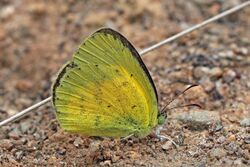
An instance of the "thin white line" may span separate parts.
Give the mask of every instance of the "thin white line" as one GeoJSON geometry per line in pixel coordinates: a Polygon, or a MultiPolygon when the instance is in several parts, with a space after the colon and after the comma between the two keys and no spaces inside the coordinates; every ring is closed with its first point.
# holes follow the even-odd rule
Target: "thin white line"
{"type": "Polygon", "coordinates": [[[161,46],[173,41],[195,30],[205,26],[206,25],[217,20],[221,18],[237,11],[249,5],[250,5],[250,1],[247,1],[243,3],[230,9],[225,11],[198,24],[185,30],[170,37],[164,40],[149,47],[139,52],[140,55],[143,55],[155,49],[160,47],[161,46]]]}
{"type": "MultiPolygon", "coordinates": [[[[250,5],[250,0],[223,12],[213,17],[198,24],[179,33],[164,40],[160,42],[139,52],[139,53],[141,56],[157,48],[161,47],[161,46],[173,41],[195,30],[205,26],[206,25],[221,18],[237,11],[249,5],[250,5]]],[[[28,113],[41,106],[51,101],[52,97],[51,96],[25,109],[20,112],[1,122],[0,123],[0,127],[5,125],[18,119],[19,119],[28,113]]]]}
{"type": "Polygon", "coordinates": [[[50,102],[52,98],[51,96],[37,103],[36,104],[29,107],[16,114],[5,120],[1,122],[0,123],[0,127],[5,125],[10,122],[14,121],[22,117],[28,113],[41,106],[49,102],[49,100],[50,102]]]}

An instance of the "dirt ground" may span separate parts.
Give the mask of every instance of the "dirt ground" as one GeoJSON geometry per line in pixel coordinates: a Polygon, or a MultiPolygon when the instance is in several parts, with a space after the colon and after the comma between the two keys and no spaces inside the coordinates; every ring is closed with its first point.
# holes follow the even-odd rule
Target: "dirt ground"
{"type": "MultiPolygon", "coordinates": [[[[180,147],[176,148],[168,141],[161,141],[152,135],[142,139],[132,138],[123,141],[115,139],[87,138],[83,136],[64,132],[59,126],[50,104],[35,111],[21,120],[0,128],[0,166],[180,166],[184,167],[189,166],[250,166],[250,18],[250,7],[247,8],[180,39],[143,56],[144,61],[152,75],[158,90],[160,98],[159,108],[166,104],[168,100],[182,90],[189,84],[199,84],[200,86],[189,91],[172,103],[170,107],[191,103],[197,103],[202,105],[203,109],[187,108],[181,108],[169,111],[167,121],[161,134],[170,136],[180,147]]],[[[104,1],[88,0],[79,1],[71,0],[42,1],[32,0],[0,0],[0,121],[39,101],[50,95],[50,86],[58,70],[70,57],[81,41],[88,35],[101,27],[110,27],[119,31],[131,41],[138,50],[145,48],[163,39],[183,30],[243,1],[237,0],[218,1],[212,0],[205,1],[197,0],[188,1],[182,0],[157,0],[153,1],[113,0],[104,1]]]]}

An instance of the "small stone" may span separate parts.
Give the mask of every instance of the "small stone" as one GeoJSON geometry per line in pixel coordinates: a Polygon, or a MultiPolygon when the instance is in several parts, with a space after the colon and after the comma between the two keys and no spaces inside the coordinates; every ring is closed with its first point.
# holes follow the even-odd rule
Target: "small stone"
{"type": "Polygon", "coordinates": [[[43,153],[41,151],[37,151],[35,154],[35,159],[39,160],[43,159],[43,153]]]}
{"type": "Polygon", "coordinates": [[[236,151],[237,153],[238,148],[237,144],[234,142],[229,143],[226,147],[226,148],[229,152],[231,154],[235,153],[236,151]]]}
{"type": "Polygon", "coordinates": [[[243,157],[247,160],[250,160],[250,151],[246,149],[245,148],[243,155],[242,153],[243,157]]]}
{"type": "Polygon", "coordinates": [[[94,140],[96,141],[91,142],[89,146],[89,150],[92,152],[94,152],[98,150],[100,146],[101,142],[98,140],[94,140]]]}
{"type": "Polygon", "coordinates": [[[129,151],[127,155],[129,158],[134,159],[132,160],[138,159],[142,156],[141,155],[135,151],[129,151]]]}
{"type": "Polygon", "coordinates": [[[203,87],[206,92],[208,92],[212,91],[215,87],[215,83],[211,81],[208,77],[203,77],[199,80],[199,84],[203,87]]]}
{"type": "Polygon", "coordinates": [[[201,130],[208,129],[210,125],[215,124],[219,122],[220,122],[220,117],[218,113],[219,112],[211,111],[206,111],[208,110],[200,111],[196,111],[192,110],[188,113],[181,113],[175,116],[176,119],[185,123],[187,123],[188,127],[192,129],[193,130],[201,130]]]}
{"type": "Polygon", "coordinates": [[[223,74],[223,79],[226,83],[230,83],[231,82],[235,79],[236,75],[236,72],[230,69],[226,69],[224,73],[223,74]]]}
{"type": "Polygon", "coordinates": [[[0,13],[0,19],[7,19],[14,14],[15,10],[14,6],[11,5],[1,8],[0,13]]]}
{"type": "Polygon", "coordinates": [[[195,150],[192,150],[188,151],[189,155],[193,157],[198,157],[200,155],[199,151],[195,150]]]}
{"type": "Polygon", "coordinates": [[[206,165],[207,167],[206,162],[204,162],[200,164],[199,163],[198,167],[206,167],[206,165]]]}
{"type": "Polygon", "coordinates": [[[228,139],[230,142],[235,141],[236,141],[236,136],[234,135],[230,135],[228,138],[228,139]]]}
{"type": "Polygon", "coordinates": [[[30,90],[31,87],[33,87],[33,83],[31,81],[27,80],[21,80],[16,83],[16,88],[21,91],[26,91],[30,90]]]}
{"type": "Polygon", "coordinates": [[[115,155],[111,157],[111,159],[113,163],[118,162],[118,161],[120,158],[121,157],[115,155]]]}
{"type": "Polygon", "coordinates": [[[82,145],[83,144],[83,140],[79,137],[78,137],[74,140],[74,144],[73,142],[74,146],[78,147],[82,145]]]}
{"type": "Polygon", "coordinates": [[[213,78],[220,78],[221,77],[223,73],[222,69],[218,67],[215,67],[211,69],[210,72],[210,77],[213,78]]]}
{"type": "Polygon", "coordinates": [[[212,68],[204,67],[196,67],[194,70],[194,77],[198,79],[202,78],[203,77],[208,77],[212,79],[220,78],[222,76],[223,72],[221,69],[222,68],[216,67],[212,68]]]}
{"type": "Polygon", "coordinates": [[[24,153],[21,149],[19,152],[18,150],[15,154],[15,156],[18,161],[21,160],[24,155],[24,153]]]}
{"type": "Polygon", "coordinates": [[[214,125],[213,131],[217,132],[223,129],[223,124],[222,126],[221,122],[216,122],[214,125]]]}
{"type": "Polygon", "coordinates": [[[61,149],[58,151],[59,155],[65,155],[66,153],[66,149],[61,149]]]}
{"type": "Polygon", "coordinates": [[[222,148],[215,148],[211,150],[210,155],[212,158],[220,159],[221,158],[225,156],[226,156],[227,153],[225,152],[227,151],[222,148]]]}
{"type": "Polygon", "coordinates": [[[209,74],[209,68],[207,67],[199,67],[201,66],[195,68],[193,73],[195,78],[199,79],[205,76],[208,76],[209,74]]]}
{"type": "Polygon", "coordinates": [[[162,145],[162,149],[166,151],[170,150],[174,147],[173,146],[171,141],[167,141],[166,143],[162,145]]]}
{"type": "Polygon", "coordinates": [[[46,6],[46,4],[42,3],[34,3],[36,4],[32,4],[28,6],[28,8],[29,12],[35,15],[36,16],[41,16],[45,14],[47,9],[46,6]]]}
{"type": "Polygon", "coordinates": [[[36,141],[37,140],[41,139],[41,136],[39,132],[34,133],[33,135],[36,141]]]}
{"type": "Polygon", "coordinates": [[[12,144],[11,140],[5,139],[1,139],[0,142],[0,148],[3,148],[9,150],[13,147],[13,142],[12,144]]]}
{"type": "Polygon", "coordinates": [[[8,133],[10,134],[8,134],[10,138],[17,139],[20,137],[21,133],[18,128],[14,128],[13,130],[8,133]]]}
{"type": "Polygon", "coordinates": [[[244,142],[247,144],[250,144],[250,136],[244,138],[244,142]]]}
{"type": "Polygon", "coordinates": [[[241,119],[240,124],[241,126],[246,127],[250,126],[250,118],[246,118],[242,120],[241,119]]]}
{"type": "Polygon", "coordinates": [[[20,123],[20,128],[22,133],[26,133],[31,127],[31,123],[26,121],[20,123]]]}
{"type": "Polygon", "coordinates": [[[225,142],[226,141],[226,137],[222,136],[220,136],[217,140],[217,142],[221,144],[225,142]]]}
{"type": "Polygon", "coordinates": [[[100,163],[100,166],[111,166],[111,161],[110,160],[106,160],[106,161],[100,163]]]}
{"type": "Polygon", "coordinates": [[[232,166],[233,162],[232,160],[227,157],[223,157],[221,161],[224,162],[222,163],[226,165],[224,166],[232,166]]]}
{"type": "Polygon", "coordinates": [[[242,160],[239,158],[237,159],[232,163],[237,166],[241,166],[242,164],[242,160]]]}

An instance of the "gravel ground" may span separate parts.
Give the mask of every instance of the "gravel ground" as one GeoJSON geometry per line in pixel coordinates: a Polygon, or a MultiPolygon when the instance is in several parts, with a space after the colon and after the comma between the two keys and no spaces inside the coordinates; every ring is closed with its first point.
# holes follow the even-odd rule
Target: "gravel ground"
{"type": "MultiPolygon", "coordinates": [[[[66,133],[59,126],[50,104],[40,108],[20,121],[8,125],[0,129],[0,166],[197,166],[201,167],[210,166],[250,166],[250,160],[250,27],[250,7],[209,25],[142,57],[152,75],[158,90],[160,98],[159,108],[189,84],[199,84],[200,86],[192,89],[176,100],[171,106],[192,103],[202,104],[202,109],[188,108],[181,108],[169,111],[167,121],[161,134],[170,136],[180,147],[176,148],[168,141],[161,141],[153,136],[140,139],[133,138],[123,141],[118,139],[88,138],[80,135],[66,133]]],[[[183,0],[153,1],[148,0],[142,1],[123,0],[93,1],[58,0],[54,1],[19,0],[1,0],[0,5],[0,121],[35,103],[50,95],[50,86],[59,68],[69,59],[76,48],[83,39],[92,32],[101,27],[111,27],[118,30],[128,38],[138,49],[144,48],[200,22],[205,19],[242,2],[238,0],[217,1],[213,0],[204,1],[198,0],[187,1],[183,0]]]]}

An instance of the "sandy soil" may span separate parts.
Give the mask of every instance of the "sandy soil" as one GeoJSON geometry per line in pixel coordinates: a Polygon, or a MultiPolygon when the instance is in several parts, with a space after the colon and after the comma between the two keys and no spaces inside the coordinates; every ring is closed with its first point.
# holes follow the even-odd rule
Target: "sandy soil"
{"type": "MultiPolygon", "coordinates": [[[[210,166],[250,166],[250,160],[250,27],[250,7],[236,13],[163,47],[145,55],[143,59],[152,75],[158,90],[160,98],[159,108],[189,84],[199,84],[200,86],[191,90],[171,104],[171,106],[192,103],[202,104],[203,109],[187,108],[172,110],[168,113],[168,120],[161,134],[170,136],[180,147],[176,148],[168,141],[162,141],[152,136],[141,139],[132,138],[124,141],[117,139],[88,138],[75,134],[66,133],[60,128],[50,104],[37,110],[23,119],[0,129],[0,166],[197,166],[201,167],[210,166]]],[[[35,103],[50,95],[50,86],[59,68],[69,59],[76,48],[83,39],[92,32],[101,27],[111,27],[121,32],[139,49],[149,46],[182,30],[241,2],[240,0],[217,1],[213,0],[204,1],[196,0],[189,1],[181,0],[134,1],[130,0],[84,1],[65,0],[47,1],[25,0],[21,1],[13,0],[1,0],[0,5],[0,121],[35,103]]]]}

